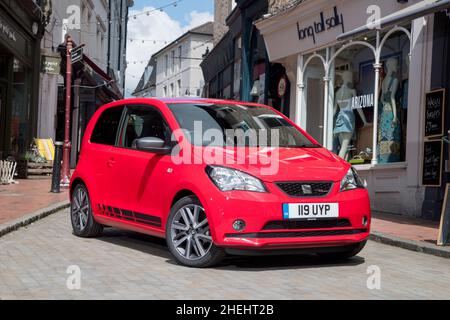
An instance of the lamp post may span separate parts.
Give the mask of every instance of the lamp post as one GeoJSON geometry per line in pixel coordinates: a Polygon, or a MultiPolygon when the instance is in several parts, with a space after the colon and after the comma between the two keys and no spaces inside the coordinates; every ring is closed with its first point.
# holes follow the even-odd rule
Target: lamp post
{"type": "Polygon", "coordinates": [[[66,36],[66,90],[65,113],[65,125],[64,136],[63,153],[63,157],[61,173],[61,186],[69,187],[70,179],[70,153],[71,145],[70,138],[71,98],[72,74],[72,68],[71,53],[73,46],[72,40],[70,36],[66,36]]]}

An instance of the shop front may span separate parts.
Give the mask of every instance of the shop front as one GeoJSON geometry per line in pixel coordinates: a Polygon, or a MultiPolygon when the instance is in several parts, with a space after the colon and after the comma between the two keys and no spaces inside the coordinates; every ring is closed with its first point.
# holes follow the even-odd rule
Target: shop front
{"type": "MultiPolygon", "coordinates": [[[[382,0],[373,5],[373,1],[318,1],[304,1],[289,9],[258,21],[256,25],[264,38],[270,61],[280,63],[286,68],[291,85],[291,100],[296,102],[296,107],[291,109],[290,116],[323,145],[351,163],[367,181],[372,200],[372,206],[375,211],[421,216],[425,190],[422,181],[422,159],[424,135],[424,105],[426,93],[438,88],[432,87],[430,79],[432,74],[433,32],[434,11],[423,1],[402,2],[389,0],[382,0]]],[[[435,7],[439,11],[443,7],[435,7]]]]}
{"type": "MultiPolygon", "coordinates": [[[[76,61],[72,61],[72,84],[71,106],[70,137],[71,145],[70,166],[74,169],[78,161],[83,137],[88,124],[97,109],[104,105],[113,101],[123,99],[123,95],[113,79],[99,66],[91,59],[80,50],[79,57],[76,61]]],[[[61,83],[58,87],[58,94],[56,110],[56,129],[55,133],[56,141],[63,141],[66,123],[65,121],[66,103],[65,83],[61,83]]],[[[66,49],[65,44],[61,44],[58,48],[60,55],[60,71],[61,75],[65,75],[66,69],[66,60],[65,55],[66,49]]]]}
{"type": "Polygon", "coordinates": [[[0,2],[0,159],[11,156],[16,158],[27,151],[36,128],[36,113],[38,93],[40,53],[39,47],[40,25],[40,17],[30,11],[35,4],[30,1],[24,1],[20,4],[16,2],[0,2]]]}

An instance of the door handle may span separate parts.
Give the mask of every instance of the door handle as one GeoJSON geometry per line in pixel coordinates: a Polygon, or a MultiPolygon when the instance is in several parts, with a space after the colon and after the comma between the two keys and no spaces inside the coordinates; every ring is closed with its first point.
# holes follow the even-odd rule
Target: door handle
{"type": "Polygon", "coordinates": [[[110,158],[107,162],[107,166],[110,168],[112,168],[115,164],[116,162],[114,158],[110,158]]]}

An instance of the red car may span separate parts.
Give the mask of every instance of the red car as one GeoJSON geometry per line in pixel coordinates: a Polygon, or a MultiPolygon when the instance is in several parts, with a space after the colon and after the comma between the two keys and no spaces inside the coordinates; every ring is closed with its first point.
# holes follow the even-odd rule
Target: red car
{"type": "Polygon", "coordinates": [[[205,267],[217,264],[227,254],[268,254],[300,252],[314,253],[327,258],[348,258],[360,253],[369,236],[371,211],[368,194],[364,183],[349,164],[317,143],[313,138],[283,115],[268,106],[243,102],[188,98],[184,99],[128,99],[105,105],[96,112],[86,130],[77,167],[72,177],[70,189],[71,203],[71,218],[74,234],[83,237],[92,237],[100,234],[104,226],[117,227],[167,239],[168,246],[175,259],[184,266],[205,267]]]}

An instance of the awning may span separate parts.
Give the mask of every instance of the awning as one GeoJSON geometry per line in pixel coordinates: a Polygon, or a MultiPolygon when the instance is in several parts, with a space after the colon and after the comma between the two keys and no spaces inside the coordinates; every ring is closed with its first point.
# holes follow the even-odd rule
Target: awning
{"type": "Polygon", "coordinates": [[[120,90],[114,80],[105,72],[94,62],[86,55],[83,55],[83,60],[95,73],[93,76],[93,83],[97,85],[98,83],[99,85],[101,80],[105,81],[109,84],[104,86],[104,89],[107,89],[109,92],[109,94],[113,99],[118,100],[123,99],[123,96],[120,90]]]}
{"type": "MultiPolygon", "coordinates": [[[[402,23],[403,22],[412,20],[450,7],[450,0],[424,0],[415,4],[386,16],[373,23],[373,25],[378,25],[381,29],[387,27],[402,23]]],[[[370,25],[364,25],[353,30],[342,34],[337,37],[337,40],[344,40],[355,37],[374,30],[370,25]]]]}

